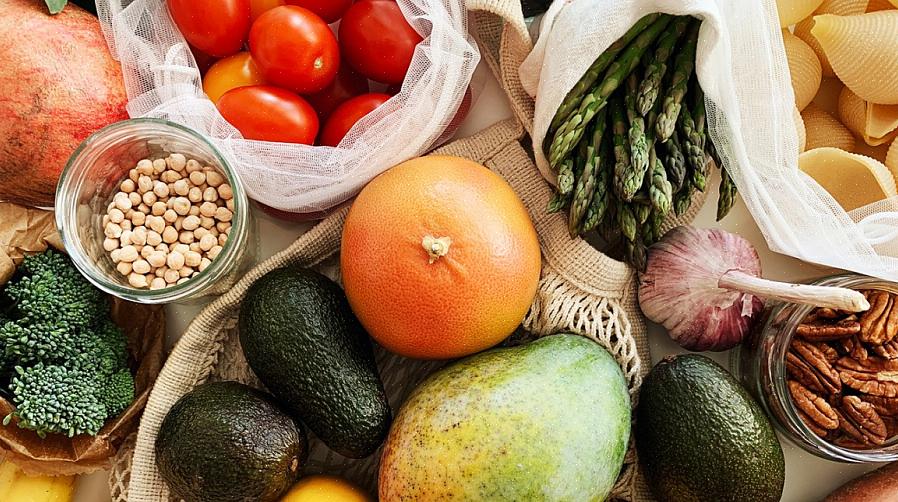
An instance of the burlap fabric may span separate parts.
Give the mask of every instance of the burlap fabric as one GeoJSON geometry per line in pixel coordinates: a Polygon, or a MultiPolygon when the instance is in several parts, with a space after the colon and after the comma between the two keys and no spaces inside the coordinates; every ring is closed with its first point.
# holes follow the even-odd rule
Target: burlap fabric
{"type": "MultiPolygon", "coordinates": [[[[521,197],[529,211],[538,232],[543,255],[543,268],[539,291],[523,323],[525,329],[539,336],[568,330],[593,339],[607,349],[621,365],[633,399],[650,364],[644,321],[638,310],[635,273],[631,268],[602,254],[584,240],[569,238],[564,215],[544,212],[552,192],[521,143],[532,120],[533,104],[521,86],[517,71],[532,46],[518,0],[468,0],[474,34],[479,41],[484,58],[506,90],[515,116],[470,138],[459,140],[440,149],[436,153],[462,156],[481,163],[503,176],[521,197]]],[[[235,327],[240,304],[250,284],[268,272],[290,264],[318,268],[339,280],[335,264],[346,208],[322,221],[285,250],[253,269],[226,294],[207,307],[190,325],[167,360],[151,395],[138,433],[119,451],[110,480],[114,502],[158,502],[170,500],[168,491],[155,466],[154,443],[159,426],[172,405],[195,386],[209,380],[236,380],[259,386],[243,359],[235,327]]],[[[416,384],[442,363],[407,360],[378,349],[378,364],[393,408],[397,407],[416,384]]],[[[316,438],[311,439],[310,471],[339,474],[375,491],[378,454],[361,461],[347,460],[327,450],[316,438]]],[[[637,474],[635,456],[632,446],[611,499],[642,502],[650,499],[637,474]]]]}

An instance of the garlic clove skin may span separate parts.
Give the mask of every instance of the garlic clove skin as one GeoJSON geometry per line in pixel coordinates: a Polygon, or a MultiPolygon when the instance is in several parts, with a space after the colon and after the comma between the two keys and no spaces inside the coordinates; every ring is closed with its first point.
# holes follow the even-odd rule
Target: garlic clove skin
{"type": "Polygon", "coordinates": [[[727,272],[735,270],[757,277],[761,274],[760,259],[756,250],[747,240],[737,235],[717,229],[704,229],[682,226],[673,229],[650,249],[645,273],[641,276],[638,294],[640,306],[647,318],[664,326],[673,340],[686,349],[696,351],[723,351],[738,345],[759,317],[764,305],[761,299],[751,294],[720,288],[717,282],[727,272]]]}

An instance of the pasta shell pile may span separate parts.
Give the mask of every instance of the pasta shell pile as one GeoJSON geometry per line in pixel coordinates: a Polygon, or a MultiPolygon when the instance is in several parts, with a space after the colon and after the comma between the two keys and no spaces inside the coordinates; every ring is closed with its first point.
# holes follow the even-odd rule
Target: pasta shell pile
{"type": "Polygon", "coordinates": [[[777,0],[784,46],[790,71],[796,107],[801,119],[797,124],[801,149],[799,167],[817,181],[845,209],[849,211],[898,194],[896,183],[898,176],[898,132],[898,0],[777,0]]]}

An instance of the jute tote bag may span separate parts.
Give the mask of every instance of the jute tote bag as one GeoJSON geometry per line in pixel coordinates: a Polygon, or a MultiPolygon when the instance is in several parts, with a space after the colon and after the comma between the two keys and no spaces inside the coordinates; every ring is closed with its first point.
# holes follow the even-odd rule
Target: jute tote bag
{"type": "MultiPolygon", "coordinates": [[[[532,120],[533,104],[519,83],[518,68],[532,47],[518,0],[468,0],[473,32],[480,44],[484,58],[507,92],[515,117],[492,126],[478,135],[451,143],[433,153],[462,156],[477,161],[503,176],[526,204],[537,230],[543,255],[543,267],[539,290],[522,327],[538,337],[568,330],[589,337],[607,349],[621,365],[634,403],[642,378],[650,365],[645,326],[637,305],[635,272],[629,267],[602,254],[582,239],[570,239],[563,214],[545,214],[552,192],[522,144],[532,120]]],[[[235,380],[261,387],[245,362],[238,341],[236,326],[240,304],[252,283],[271,270],[290,265],[315,267],[339,281],[337,262],[342,225],[348,209],[343,209],[322,221],[285,250],[256,267],[224,295],[205,308],[191,324],[173,350],[152,391],[138,433],[128,440],[115,459],[110,480],[114,502],[169,502],[169,493],[155,466],[154,442],[161,422],[173,404],[186,393],[204,381],[235,380]]],[[[379,367],[394,411],[422,379],[445,363],[413,361],[376,349],[379,367]]],[[[320,441],[311,438],[309,471],[337,474],[354,481],[375,493],[379,453],[363,460],[348,460],[328,450],[320,441]]],[[[635,454],[631,446],[611,499],[630,501],[649,500],[637,474],[635,454]]]]}

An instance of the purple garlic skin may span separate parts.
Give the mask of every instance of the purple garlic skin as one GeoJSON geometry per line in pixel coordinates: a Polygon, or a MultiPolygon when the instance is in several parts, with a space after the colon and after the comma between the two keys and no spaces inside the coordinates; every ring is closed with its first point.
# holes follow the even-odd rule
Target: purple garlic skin
{"type": "Polygon", "coordinates": [[[739,271],[758,277],[761,272],[760,259],[754,247],[742,237],[719,229],[703,229],[681,226],[671,230],[649,250],[646,272],[641,276],[638,294],[640,306],[647,318],[664,326],[673,340],[686,349],[694,351],[721,351],[730,349],[739,344],[752,328],[763,309],[763,300],[753,295],[718,287],[718,280],[728,271],[739,271]]]}

